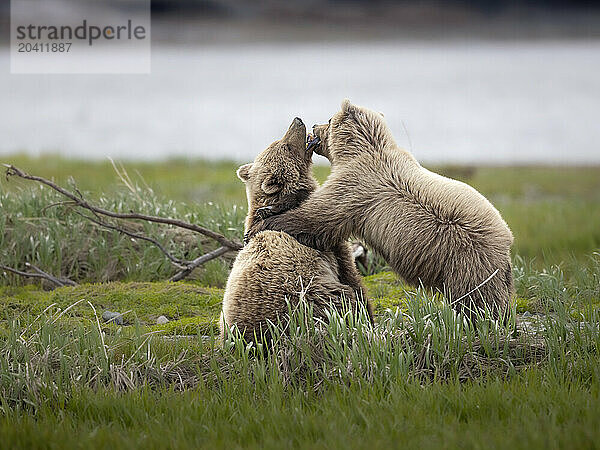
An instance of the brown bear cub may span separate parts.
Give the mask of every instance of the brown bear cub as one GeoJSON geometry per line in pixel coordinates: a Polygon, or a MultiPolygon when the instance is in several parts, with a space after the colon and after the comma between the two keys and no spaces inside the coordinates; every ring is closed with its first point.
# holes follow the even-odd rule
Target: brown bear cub
{"type": "MultiPolygon", "coordinates": [[[[301,291],[305,301],[312,304],[314,316],[324,319],[331,304],[340,310],[345,302],[355,308],[359,302],[364,302],[372,321],[372,311],[353,259],[349,244],[341,243],[324,252],[302,245],[295,239],[285,233],[276,231],[264,231],[251,238],[237,256],[228,279],[224,296],[221,320],[221,337],[224,338],[225,327],[237,326],[247,341],[255,341],[266,333],[268,320],[274,323],[284,319],[288,312],[287,300],[293,306],[299,302],[301,291]]],[[[302,121],[296,117],[282,139],[273,143],[256,158],[254,162],[240,167],[237,172],[240,179],[245,183],[248,202],[248,213],[245,226],[247,230],[251,228],[256,216],[277,213],[296,207],[319,186],[312,175],[312,150],[306,149],[306,128],[302,121]]]]}
{"type": "Polygon", "coordinates": [[[483,196],[467,184],[438,175],[422,167],[409,152],[398,147],[381,114],[352,104],[346,100],[328,124],[314,127],[315,137],[309,146],[317,153],[328,158],[332,166],[331,174],[325,183],[297,208],[256,223],[250,234],[266,229],[283,231],[297,238],[302,243],[321,250],[329,249],[351,236],[358,238],[384,257],[393,269],[409,283],[436,288],[446,294],[454,308],[470,317],[473,312],[488,308],[496,318],[505,314],[513,291],[510,254],[513,237],[511,231],[494,206],[483,196]]]}

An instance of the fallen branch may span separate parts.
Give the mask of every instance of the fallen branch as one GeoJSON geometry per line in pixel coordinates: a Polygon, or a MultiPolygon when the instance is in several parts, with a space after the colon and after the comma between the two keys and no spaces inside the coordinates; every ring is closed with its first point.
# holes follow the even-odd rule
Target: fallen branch
{"type": "Polygon", "coordinates": [[[58,287],[71,286],[76,286],[77,283],[67,278],[61,277],[59,278],[52,275],[29,263],[25,263],[26,267],[30,267],[36,272],[25,272],[0,264],[0,269],[7,271],[20,276],[31,278],[37,278],[44,279],[51,282],[58,287]]]}
{"type": "Polygon", "coordinates": [[[177,281],[181,280],[185,278],[197,267],[228,252],[232,250],[226,247],[219,247],[219,248],[197,258],[189,263],[188,266],[173,276],[169,281],[177,281]]]}
{"type": "Polygon", "coordinates": [[[80,216],[102,227],[113,230],[126,235],[134,239],[139,239],[144,240],[153,244],[178,268],[182,270],[186,269],[191,263],[191,261],[180,260],[169,253],[157,240],[141,234],[131,232],[123,228],[113,225],[78,212],[75,212],[80,216]]]}
{"type": "MultiPolygon", "coordinates": [[[[24,179],[39,182],[51,188],[69,199],[68,201],[60,202],[47,206],[44,210],[51,207],[67,205],[81,208],[90,212],[93,216],[75,210],[76,213],[99,226],[124,234],[134,239],[140,239],[152,243],[164,254],[179,271],[170,280],[175,281],[184,279],[197,267],[226,253],[239,250],[243,247],[241,243],[231,240],[216,232],[203,227],[180,220],[149,215],[133,212],[123,213],[107,210],[89,203],[78,189],[72,192],[47,179],[29,174],[13,165],[5,164],[7,178],[14,176],[24,179]],[[183,260],[177,258],[167,251],[165,247],[155,239],[139,233],[135,233],[124,228],[104,221],[101,216],[119,219],[139,220],[170,225],[199,233],[219,243],[220,247],[191,261],[183,260]]],[[[59,286],[74,285],[71,280],[54,277],[31,265],[37,273],[24,272],[8,267],[0,266],[7,270],[18,275],[35,278],[44,278],[59,286]]]]}
{"type": "Polygon", "coordinates": [[[227,247],[220,247],[191,261],[177,259],[167,251],[157,240],[141,234],[131,232],[125,229],[102,221],[77,212],[81,216],[102,227],[119,232],[135,239],[141,239],[150,242],[156,246],[180,271],[170,278],[170,281],[179,281],[187,277],[194,269],[207,262],[231,251],[231,249],[227,247]]]}
{"type": "Polygon", "coordinates": [[[53,182],[44,178],[28,174],[14,165],[4,164],[7,169],[6,174],[7,178],[11,176],[16,176],[21,178],[38,182],[48,186],[73,201],[76,205],[95,213],[101,215],[119,219],[127,219],[144,220],[149,222],[166,224],[190,230],[199,233],[216,241],[231,251],[239,251],[243,247],[241,243],[229,239],[219,233],[197,225],[186,222],[181,220],[154,216],[138,213],[132,211],[128,213],[120,213],[104,209],[90,204],[79,194],[79,196],[57,185],[53,182]]]}

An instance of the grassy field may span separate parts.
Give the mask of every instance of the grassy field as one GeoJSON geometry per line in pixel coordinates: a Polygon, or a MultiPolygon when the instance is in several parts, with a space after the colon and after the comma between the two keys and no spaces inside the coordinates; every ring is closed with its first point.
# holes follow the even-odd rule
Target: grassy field
{"type": "MultiPolygon", "coordinates": [[[[53,290],[6,273],[0,282],[0,447],[35,448],[143,447],[148,448],[300,447],[537,448],[593,448],[600,439],[600,331],[600,168],[490,168],[441,167],[432,169],[474,185],[498,207],[515,234],[514,271],[517,296],[510,320],[501,326],[483,318],[475,325],[461,321],[436,294],[404,284],[375,257],[364,278],[376,307],[377,325],[372,329],[361,316],[334,317],[330,324],[311,326],[310,311],[295,312],[290,329],[267,354],[231,338],[225,351],[215,341],[221,298],[231,258],[214,261],[194,273],[189,282],[164,282],[175,270],[156,248],[88,223],[67,206],[46,207],[62,199],[30,182],[0,180],[0,263],[23,269],[26,261],[82,284],[53,290]],[[106,310],[123,312],[124,326],[103,323],[99,316],[106,310]],[[156,317],[166,315],[171,322],[157,326],[156,317]]],[[[133,183],[126,187],[109,162],[93,163],[48,157],[34,159],[16,155],[2,160],[66,186],[77,186],[86,196],[105,207],[125,211],[130,209],[185,219],[240,240],[246,207],[243,186],[236,178],[234,162],[178,161],[124,164],[133,183]]],[[[193,234],[145,224],[144,231],[164,243],[177,256],[190,259],[215,246],[193,234]]],[[[320,181],[328,175],[326,166],[314,168],[320,181]]]]}

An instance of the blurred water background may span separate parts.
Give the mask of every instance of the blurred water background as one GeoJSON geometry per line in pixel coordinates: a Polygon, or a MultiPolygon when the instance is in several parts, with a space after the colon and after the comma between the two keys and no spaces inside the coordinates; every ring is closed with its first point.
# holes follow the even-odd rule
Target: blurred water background
{"type": "MultiPolygon", "coordinates": [[[[151,75],[11,75],[7,45],[0,47],[0,156],[20,152],[32,154],[54,153],[77,158],[164,159],[174,157],[249,160],[284,132],[292,118],[300,115],[308,125],[326,122],[344,98],[383,112],[400,146],[411,149],[419,160],[429,163],[490,164],[600,164],[600,46],[595,9],[584,5],[566,10],[560,4],[551,9],[536,4],[523,11],[510,2],[481,2],[480,9],[468,9],[459,2],[452,8],[436,5],[418,9],[419,2],[376,3],[376,10],[366,2],[316,2],[281,11],[267,1],[259,12],[242,2],[154,2],[151,75]]],[[[56,8],[68,8],[69,1],[59,1],[56,8]]]]}

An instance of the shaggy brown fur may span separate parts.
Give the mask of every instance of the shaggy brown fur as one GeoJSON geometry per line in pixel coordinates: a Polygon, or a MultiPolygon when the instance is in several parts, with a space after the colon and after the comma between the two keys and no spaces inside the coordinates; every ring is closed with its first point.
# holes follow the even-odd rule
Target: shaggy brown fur
{"type": "Polygon", "coordinates": [[[305,244],[324,251],[351,236],[361,239],[384,257],[394,270],[410,283],[436,288],[446,293],[455,308],[468,314],[476,308],[488,307],[496,317],[504,313],[513,291],[510,252],[513,236],[506,223],[490,202],[473,188],[461,182],[443,177],[422,167],[409,152],[397,146],[381,114],[351,104],[346,100],[327,125],[315,126],[314,130],[321,142],[315,152],[327,157],[333,166],[327,181],[298,208],[255,224],[250,234],[262,229],[283,230],[305,244]]]}
{"type": "MultiPolygon", "coordinates": [[[[362,281],[355,266],[349,245],[345,242],[335,246],[332,251],[322,252],[300,244],[297,240],[282,232],[266,231],[255,235],[237,256],[228,280],[223,302],[223,310],[221,320],[221,337],[224,331],[223,325],[230,327],[235,324],[249,342],[266,330],[268,320],[274,323],[288,314],[286,299],[293,305],[298,303],[302,291],[306,302],[312,303],[315,316],[325,319],[330,303],[340,310],[344,301],[354,306],[359,301],[365,301],[372,320],[371,305],[366,299],[362,281]]],[[[246,186],[249,212],[246,221],[246,230],[252,227],[255,216],[277,213],[297,206],[319,186],[312,175],[312,152],[305,149],[306,129],[301,120],[296,118],[282,140],[275,142],[259,155],[253,163],[242,166],[238,169],[238,175],[246,186]]]]}

